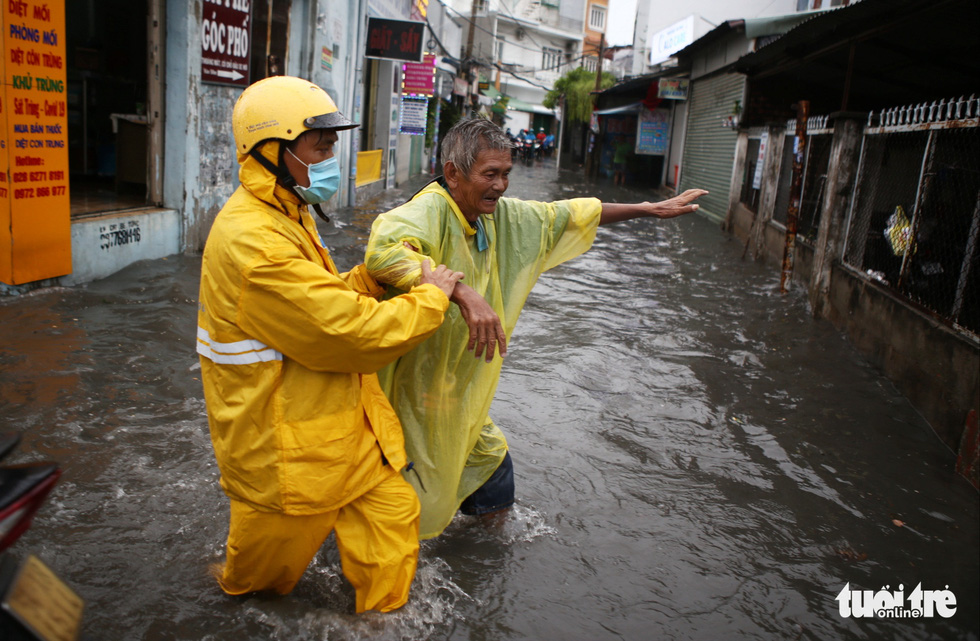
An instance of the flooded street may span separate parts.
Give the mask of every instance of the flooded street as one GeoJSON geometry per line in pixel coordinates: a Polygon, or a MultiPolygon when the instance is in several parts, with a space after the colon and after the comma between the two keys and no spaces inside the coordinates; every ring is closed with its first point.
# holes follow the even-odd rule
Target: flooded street
{"type": "MultiPolygon", "coordinates": [[[[502,531],[488,531],[460,516],[441,537],[424,543],[410,603],[395,614],[356,617],[336,552],[328,542],[291,596],[227,597],[219,590],[208,569],[222,558],[228,511],[211,451],[195,342],[199,255],[140,263],[103,281],[0,300],[0,430],[24,433],[17,460],[54,459],[65,473],[31,528],[10,551],[37,554],[85,599],[84,632],[89,639],[463,640],[980,639],[980,527],[977,492],[953,471],[955,459],[909,403],[826,322],[811,319],[803,292],[777,293],[779,272],[741,259],[742,247],[701,216],[669,221],[637,220],[600,230],[593,250],[541,277],[516,327],[491,415],[508,437],[515,464],[518,504],[502,531]],[[848,584],[852,590],[911,592],[917,586],[955,594],[956,612],[951,618],[844,618],[835,599],[848,584]]],[[[653,197],[651,192],[584,184],[578,174],[555,179],[554,166],[514,167],[509,195],[543,201],[588,194],[619,203],[653,197]]],[[[408,187],[340,215],[323,237],[342,271],[360,262],[373,214],[408,199],[408,187]]]]}

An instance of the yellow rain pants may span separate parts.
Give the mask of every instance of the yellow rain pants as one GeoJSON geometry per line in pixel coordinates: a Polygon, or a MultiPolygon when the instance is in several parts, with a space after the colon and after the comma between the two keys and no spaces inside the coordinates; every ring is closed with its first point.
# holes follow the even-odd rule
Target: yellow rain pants
{"type": "Polygon", "coordinates": [[[278,512],[259,511],[240,501],[232,501],[226,560],[219,582],[225,593],[236,595],[265,590],[286,594],[291,592],[331,531],[335,530],[344,574],[355,588],[357,613],[372,610],[387,612],[403,606],[407,601],[417,562],[419,505],[412,487],[394,471],[385,481],[345,506],[332,512],[307,516],[291,516],[278,512]]]}
{"type": "MultiPolygon", "coordinates": [[[[493,214],[481,217],[490,246],[481,252],[475,244],[475,229],[469,225],[446,189],[433,182],[407,204],[379,216],[374,223],[364,262],[373,278],[393,286],[388,295],[410,290],[419,280],[421,261],[427,258],[465,273],[464,283],[480,293],[498,314],[508,341],[527,297],[540,273],[586,251],[594,240],[601,211],[600,200],[588,198],[548,203],[501,198],[493,214]],[[420,251],[410,250],[402,244],[407,242],[420,251]]],[[[427,340],[378,373],[381,385],[402,423],[408,458],[415,466],[404,475],[418,492],[422,507],[420,532],[423,539],[439,535],[453,518],[461,502],[484,483],[498,467],[507,451],[506,439],[488,415],[503,361],[497,354],[489,364],[466,349],[470,333],[456,305],[451,305],[441,327],[427,340]]]]}

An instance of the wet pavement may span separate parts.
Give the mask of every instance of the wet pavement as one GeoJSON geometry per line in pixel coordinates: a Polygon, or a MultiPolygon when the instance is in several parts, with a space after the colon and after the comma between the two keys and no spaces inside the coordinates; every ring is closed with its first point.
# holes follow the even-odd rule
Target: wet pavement
{"type": "MultiPolygon", "coordinates": [[[[777,294],[778,272],[741,260],[742,247],[700,216],[671,221],[633,221],[600,231],[594,250],[544,275],[529,300],[510,346],[492,415],[508,436],[515,462],[519,504],[501,531],[488,531],[462,517],[441,537],[424,545],[410,604],[392,615],[357,617],[332,544],[326,545],[292,595],[230,598],[220,593],[207,568],[222,556],[228,513],[210,446],[194,345],[199,255],[144,262],[88,286],[42,290],[0,302],[0,430],[24,433],[18,460],[54,459],[63,464],[62,480],[12,554],[36,553],[87,601],[83,630],[90,639],[537,639],[979,639],[980,529],[977,492],[953,471],[955,459],[905,399],[827,323],[811,319],[802,291],[777,294]],[[954,615],[915,618],[843,617],[837,598],[844,589],[911,593],[920,583],[922,590],[947,590],[957,601],[954,615]]],[[[515,167],[509,195],[544,200],[587,194],[622,202],[654,197],[650,191],[591,184],[543,163],[515,167]]],[[[322,232],[341,270],[360,261],[373,215],[410,197],[416,183],[337,216],[322,232]]]]}

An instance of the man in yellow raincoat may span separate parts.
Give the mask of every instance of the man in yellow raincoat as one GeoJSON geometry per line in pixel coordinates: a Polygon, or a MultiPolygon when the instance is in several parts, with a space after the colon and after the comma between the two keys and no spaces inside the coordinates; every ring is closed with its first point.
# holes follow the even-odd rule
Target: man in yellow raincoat
{"type": "Polygon", "coordinates": [[[225,564],[220,568],[219,585],[231,595],[268,589],[283,594],[291,591],[330,532],[335,531],[344,573],[356,590],[356,610],[390,611],[405,604],[417,563],[419,506],[414,492],[399,473],[406,463],[400,424],[379,386],[375,372],[429,337],[441,325],[453,287],[463,274],[425,265],[420,282],[401,295],[379,303],[382,290],[360,267],[340,275],[320,238],[307,205],[317,208],[334,194],[340,181],[333,150],[338,131],[356,126],[341,115],[326,91],[303,79],[279,76],[259,81],[245,90],[233,108],[233,127],[242,183],[215,219],[203,254],[197,343],[211,435],[224,489],[232,504],[225,564]]]}
{"type": "Polygon", "coordinates": [[[446,321],[430,339],[379,373],[380,381],[403,425],[408,455],[414,466],[406,477],[417,490],[422,505],[421,538],[439,536],[459,509],[468,514],[489,515],[507,509],[514,501],[513,469],[504,435],[488,416],[509,339],[528,294],[541,273],[590,249],[598,225],[642,217],[670,218],[697,210],[692,201],[708,192],[693,189],[660,203],[609,204],[590,197],[549,203],[503,198],[512,164],[510,142],[498,126],[482,118],[460,122],[447,133],[442,150],[444,176],[421,190],[409,203],[379,216],[373,225],[366,256],[367,271],[378,280],[405,292],[418,282],[421,261],[429,259],[466,273],[466,283],[456,283],[446,321]]]}

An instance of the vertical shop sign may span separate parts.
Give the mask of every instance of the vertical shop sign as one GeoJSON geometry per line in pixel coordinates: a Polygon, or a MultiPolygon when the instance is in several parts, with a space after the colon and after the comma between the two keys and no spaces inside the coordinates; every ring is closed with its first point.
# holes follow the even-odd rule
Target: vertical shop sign
{"type": "Polygon", "coordinates": [[[71,248],[66,99],[65,14],[63,0],[7,0],[2,6],[3,58],[0,67],[3,83],[0,93],[0,224],[0,281],[10,284],[21,284],[71,273],[71,248]]]}
{"type": "Polygon", "coordinates": [[[249,83],[250,43],[250,20],[251,0],[205,0],[202,4],[203,19],[202,24],[202,55],[201,82],[246,87],[249,83]]]}
{"type": "Polygon", "coordinates": [[[433,95],[435,72],[435,54],[425,54],[421,63],[403,63],[402,68],[403,73],[402,92],[400,110],[401,116],[399,129],[401,134],[420,135],[425,135],[427,127],[429,98],[433,95]]]}
{"type": "Polygon", "coordinates": [[[762,177],[764,172],[764,162],[768,144],[768,131],[763,131],[760,138],[760,142],[753,178],[753,183],[752,188],[757,190],[761,188],[762,177]]]}

